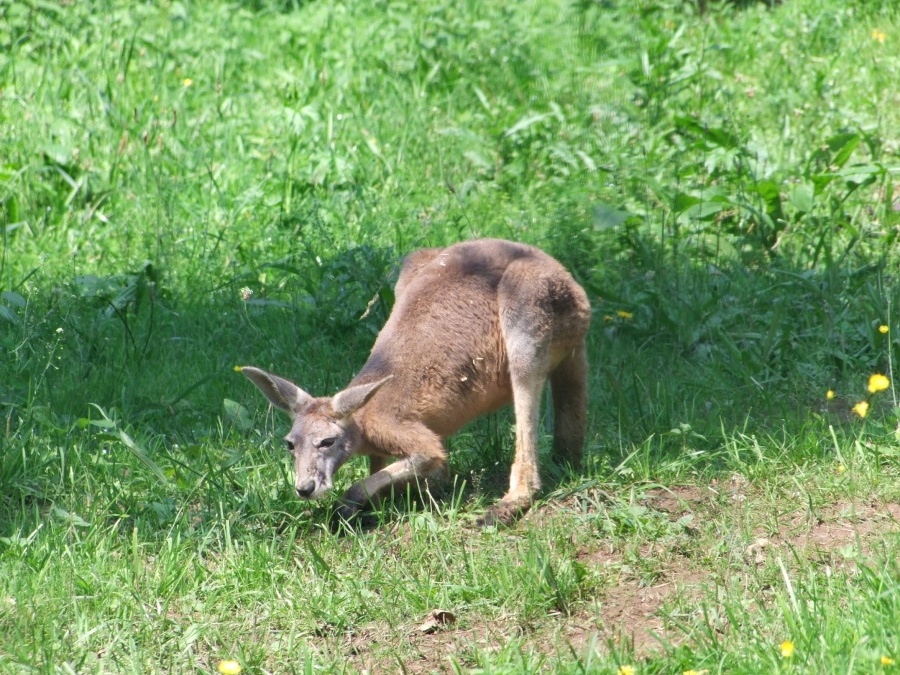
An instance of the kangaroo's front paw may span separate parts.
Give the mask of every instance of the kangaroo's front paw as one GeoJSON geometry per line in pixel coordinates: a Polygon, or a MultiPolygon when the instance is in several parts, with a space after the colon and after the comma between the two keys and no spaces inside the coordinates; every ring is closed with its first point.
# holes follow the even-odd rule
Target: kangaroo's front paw
{"type": "Polygon", "coordinates": [[[350,503],[341,500],[336,507],[334,511],[334,515],[337,519],[342,520],[349,521],[359,514],[362,509],[362,505],[358,504],[350,503]]]}
{"type": "Polygon", "coordinates": [[[372,500],[359,483],[350,487],[341,498],[336,509],[335,514],[338,518],[342,518],[347,521],[356,516],[368,505],[372,503],[372,500]]]}
{"type": "Polygon", "coordinates": [[[329,521],[330,529],[334,532],[342,532],[346,526],[353,529],[358,528],[361,523],[362,509],[361,505],[347,502],[342,500],[333,508],[329,521]]]}

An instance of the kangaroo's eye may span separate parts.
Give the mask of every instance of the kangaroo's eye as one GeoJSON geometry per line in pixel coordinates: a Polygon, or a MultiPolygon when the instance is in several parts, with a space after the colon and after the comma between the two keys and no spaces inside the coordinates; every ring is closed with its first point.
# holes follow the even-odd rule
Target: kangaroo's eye
{"type": "Polygon", "coordinates": [[[294,451],[295,447],[293,443],[289,440],[285,440],[286,445],[288,450],[292,452],[294,451]]]}
{"type": "Polygon", "coordinates": [[[321,440],[318,444],[318,448],[327,448],[331,447],[335,443],[336,439],[335,437],[331,437],[321,440]]]}

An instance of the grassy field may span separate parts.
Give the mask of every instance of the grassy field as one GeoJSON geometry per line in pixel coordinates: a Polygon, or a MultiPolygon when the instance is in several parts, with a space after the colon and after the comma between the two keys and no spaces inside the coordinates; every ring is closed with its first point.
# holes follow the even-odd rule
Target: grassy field
{"type": "MultiPolygon", "coordinates": [[[[872,673],[900,671],[900,418],[893,369],[900,358],[897,236],[900,231],[900,11],[891,0],[785,0],[781,5],[712,3],[704,15],[682,0],[459,2],[244,0],[240,1],[0,0],[0,673],[214,673],[221,659],[237,660],[245,672],[872,673]],[[233,366],[250,363],[286,375],[317,395],[338,391],[360,366],[392,305],[392,281],[406,252],[486,235],[535,243],[562,260],[590,294],[593,310],[588,448],[585,469],[576,475],[545,462],[542,500],[515,528],[481,530],[474,521],[505,489],[514,435],[509,412],[479,421],[448,441],[455,480],[440,496],[399,495],[357,527],[332,528],[330,505],[297,501],[280,437],[288,428],[233,366]],[[889,377],[887,390],[866,391],[873,373],[889,377]]],[[[338,492],[367,470],[356,460],[340,472],[338,492]]]]}

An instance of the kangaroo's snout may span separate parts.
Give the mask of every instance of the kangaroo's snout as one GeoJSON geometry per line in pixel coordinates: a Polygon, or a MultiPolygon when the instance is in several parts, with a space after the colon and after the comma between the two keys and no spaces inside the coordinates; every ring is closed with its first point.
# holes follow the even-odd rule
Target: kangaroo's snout
{"type": "Polygon", "coordinates": [[[296,490],[299,497],[303,499],[309,499],[315,490],[316,485],[314,479],[308,479],[301,485],[297,486],[296,490]]]}

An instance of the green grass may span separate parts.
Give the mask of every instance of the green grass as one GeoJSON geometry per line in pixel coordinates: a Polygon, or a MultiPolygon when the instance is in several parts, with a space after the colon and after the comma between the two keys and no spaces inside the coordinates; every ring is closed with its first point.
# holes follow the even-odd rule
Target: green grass
{"type": "MultiPolygon", "coordinates": [[[[713,3],[705,15],[681,0],[491,3],[282,1],[129,3],[117,0],[65,3],[0,1],[0,672],[214,672],[219,659],[236,658],[247,672],[508,672],[615,673],[627,665],[639,672],[892,672],[881,657],[900,660],[898,412],[895,392],[866,393],[870,373],[893,374],[900,355],[896,250],[900,211],[899,11],[888,1],[786,0],[782,5],[713,3]],[[481,531],[474,520],[504,489],[514,439],[509,412],[477,422],[449,441],[456,483],[432,500],[399,495],[359,529],[333,531],[326,504],[298,502],[278,439],[286,426],[232,367],[250,363],[285,374],[314,393],[334,393],[360,368],[393,300],[392,285],[401,257],[412,249],[484,236],[536,243],[562,260],[588,291],[594,308],[587,459],[578,475],[546,465],[543,501],[512,530],[481,531]],[[418,627],[439,607],[456,619],[429,634],[418,627]],[[849,412],[863,398],[872,404],[865,421],[849,412]],[[779,654],[784,639],[796,645],[791,659],[779,654]]],[[[340,473],[338,491],[366,471],[355,461],[340,473]]]]}

